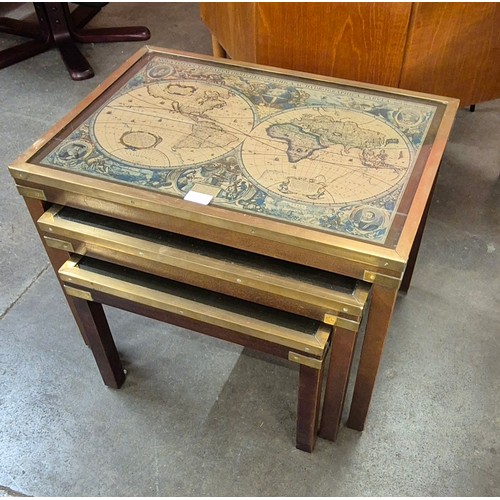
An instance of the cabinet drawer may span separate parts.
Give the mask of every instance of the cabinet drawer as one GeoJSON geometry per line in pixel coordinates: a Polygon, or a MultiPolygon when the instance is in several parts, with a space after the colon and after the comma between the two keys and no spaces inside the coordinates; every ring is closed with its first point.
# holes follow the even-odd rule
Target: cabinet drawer
{"type": "Polygon", "coordinates": [[[168,232],[68,207],[53,206],[39,219],[38,223],[48,245],[163,277],[314,319],[330,324],[341,322],[343,327],[357,330],[370,286],[354,279],[296,264],[287,262],[168,232]]]}
{"type": "Polygon", "coordinates": [[[232,342],[239,343],[237,336],[242,335],[284,347],[302,355],[315,357],[314,361],[322,361],[326,352],[332,327],[321,322],[189,285],[177,282],[118,265],[88,257],[74,255],[60,268],[59,274],[66,287],[67,294],[94,301],[94,294],[98,295],[97,302],[107,303],[105,296],[120,299],[122,308],[127,309],[130,303],[138,304],[192,320],[201,325],[208,325],[235,333],[232,342]]]}

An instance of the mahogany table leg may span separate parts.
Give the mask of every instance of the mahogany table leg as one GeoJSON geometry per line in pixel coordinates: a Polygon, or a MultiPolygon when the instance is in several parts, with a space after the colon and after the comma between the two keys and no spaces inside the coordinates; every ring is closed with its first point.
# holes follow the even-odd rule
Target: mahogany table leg
{"type": "Polygon", "coordinates": [[[363,430],[370,403],[381,358],[397,295],[397,289],[391,289],[376,284],[372,286],[372,296],[358,370],[347,425],[349,427],[361,431],[363,430]]]}
{"type": "Polygon", "coordinates": [[[77,315],[84,328],[91,349],[104,382],[108,386],[114,388],[120,388],[125,379],[125,374],[113,339],[108,324],[102,305],[98,303],[92,302],[77,298],[73,298],[73,301],[77,315]]]}
{"type": "Polygon", "coordinates": [[[297,417],[296,448],[308,452],[312,452],[315,446],[321,393],[322,374],[323,370],[314,368],[304,365],[300,365],[298,398],[297,417]]]}
{"type": "Polygon", "coordinates": [[[357,332],[350,331],[340,328],[335,328],[333,333],[330,358],[327,376],[326,386],[319,432],[319,436],[328,440],[335,441],[339,429],[352,361],[357,336],[357,332]]]}

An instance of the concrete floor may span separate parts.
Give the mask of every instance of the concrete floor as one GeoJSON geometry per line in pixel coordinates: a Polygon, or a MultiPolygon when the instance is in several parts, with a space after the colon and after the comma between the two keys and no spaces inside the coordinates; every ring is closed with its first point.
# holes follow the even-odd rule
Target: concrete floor
{"type": "MultiPolygon", "coordinates": [[[[342,496],[488,496],[500,495],[499,341],[500,281],[500,101],[479,104],[475,113],[460,111],[445,155],[410,293],[398,301],[366,428],[362,434],[343,427],[335,444],[320,439],[312,455],[294,449],[297,368],[226,343],[110,309],[110,323],[129,376],[119,392],[104,387],[89,350],[84,347],[24,205],[5,167],[142,45],[139,42],[81,46],[97,74],[91,81],[71,82],[56,50],[0,71],[0,455],[0,496],[189,496],[193,495],[342,496]]],[[[210,54],[210,36],[199,19],[197,4],[109,4],[92,22],[92,26],[146,24],[154,34],[149,44],[210,54]]],[[[12,44],[15,38],[0,35],[0,49],[12,44]]]]}

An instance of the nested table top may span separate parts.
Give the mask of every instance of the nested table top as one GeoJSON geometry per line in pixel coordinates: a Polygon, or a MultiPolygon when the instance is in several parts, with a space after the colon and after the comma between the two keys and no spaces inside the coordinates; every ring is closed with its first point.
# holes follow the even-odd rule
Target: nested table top
{"type": "Polygon", "coordinates": [[[178,197],[193,191],[212,195],[211,205],[321,232],[394,249],[397,245],[431,152],[438,141],[441,154],[458,103],[428,96],[361,84],[305,75],[195,56],[149,49],[124,69],[121,75],[46,143],[28,162],[178,197]]]}

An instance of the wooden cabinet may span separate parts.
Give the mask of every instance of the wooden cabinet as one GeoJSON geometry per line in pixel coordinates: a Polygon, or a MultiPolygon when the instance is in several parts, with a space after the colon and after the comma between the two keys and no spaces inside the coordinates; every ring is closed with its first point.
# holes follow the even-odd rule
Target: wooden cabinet
{"type": "Polygon", "coordinates": [[[497,32],[500,25],[500,10],[497,3],[266,3],[209,3],[201,3],[201,17],[213,34],[215,55],[226,54],[233,59],[310,72],[330,76],[459,98],[463,106],[500,97],[500,38],[497,32]]]}

